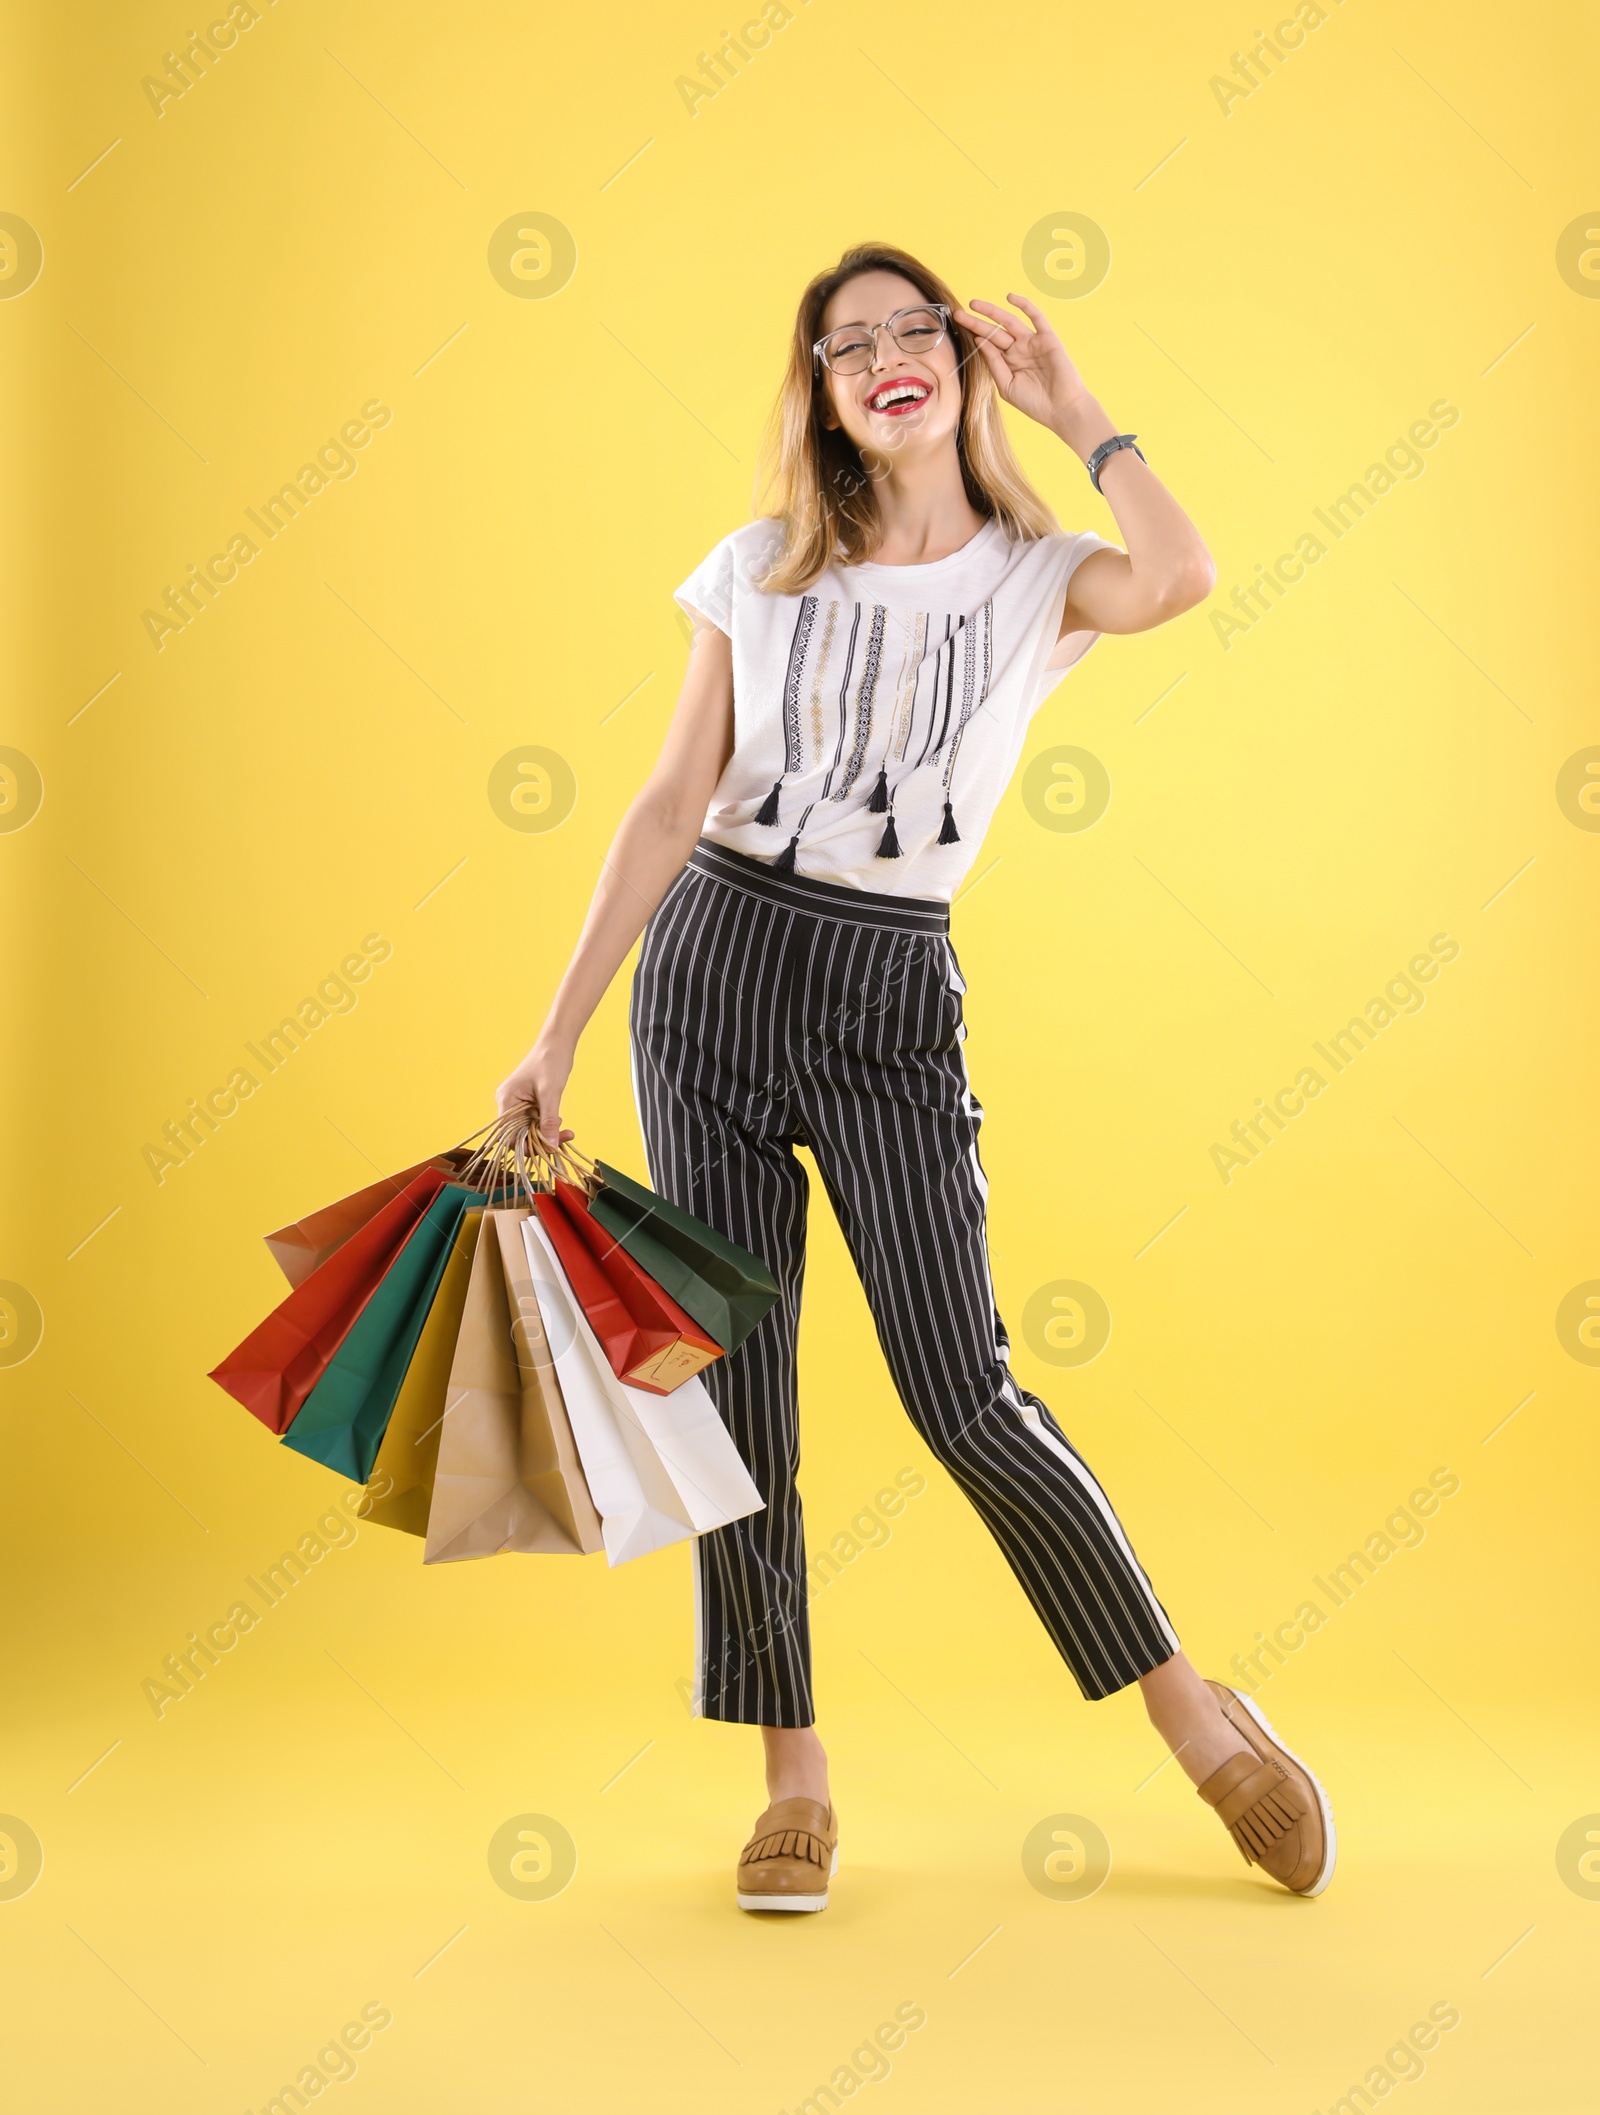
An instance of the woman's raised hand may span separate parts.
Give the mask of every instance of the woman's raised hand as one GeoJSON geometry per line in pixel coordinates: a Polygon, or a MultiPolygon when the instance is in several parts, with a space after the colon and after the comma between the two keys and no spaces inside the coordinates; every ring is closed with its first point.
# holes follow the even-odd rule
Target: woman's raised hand
{"type": "Polygon", "coordinates": [[[1028,298],[1010,292],[1006,298],[1027,320],[1009,314],[993,302],[977,298],[969,308],[956,308],[956,319],[974,338],[1005,402],[1059,434],[1089,393],[1066,349],[1044,312],[1028,298]]]}
{"type": "Polygon", "coordinates": [[[496,1091],[496,1106],[501,1115],[532,1107],[542,1135],[549,1141],[564,1143],[575,1137],[573,1130],[561,1128],[560,1115],[561,1099],[575,1058],[573,1049],[541,1035],[528,1054],[496,1091]]]}

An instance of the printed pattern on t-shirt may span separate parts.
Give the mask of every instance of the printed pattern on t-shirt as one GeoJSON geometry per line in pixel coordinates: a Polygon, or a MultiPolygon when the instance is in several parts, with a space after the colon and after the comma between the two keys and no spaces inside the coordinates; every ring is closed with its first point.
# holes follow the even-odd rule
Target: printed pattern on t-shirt
{"type": "Polygon", "coordinates": [[[874,749],[874,734],[883,733],[882,756],[904,762],[920,731],[921,741],[911,761],[915,767],[954,751],[972,716],[985,705],[993,662],[993,601],[987,598],[975,615],[917,612],[899,616],[880,603],[826,601],[804,595],[792,635],[784,693],[785,775],[828,766],[819,798],[843,800],[857,784],[874,749]],[[886,733],[877,713],[885,661],[898,648],[899,656],[886,733]],[[937,645],[928,652],[929,635],[937,635],[937,645]],[[960,697],[955,698],[959,662],[960,697]]]}
{"type": "Polygon", "coordinates": [[[774,594],[762,585],[782,540],[781,524],[765,517],[726,536],[676,592],[680,604],[727,630],[733,645],[734,745],[708,809],[703,831],[709,840],[771,861],[778,868],[891,893],[952,897],[1013,773],[1032,713],[1061,675],[1047,660],[1074,568],[1105,540],[1088,533],[1011,542],[993,518],[961,551],[923,565],[828,565],[807,590],[774,594]]]}

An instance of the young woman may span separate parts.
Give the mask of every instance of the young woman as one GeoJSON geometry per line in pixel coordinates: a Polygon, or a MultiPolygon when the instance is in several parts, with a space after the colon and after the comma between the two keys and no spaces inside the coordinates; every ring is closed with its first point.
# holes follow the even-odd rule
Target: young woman
{"type": "Polygon", "coordinates": [[[961,973],[948,939],[949,902],[972,863],[1041,701],[1100,634],[1145,631],[1191,608],[1212,589],[1215,567],[1187,515],[1093,397],[1041,309],[1020,296],[961,307],[939,277],[898,248],[853,248],[803,292],[768,449],[769,514],[727,535],[676,593],[695,625],[687,673],[659,760],[617,830],[576,949],[536,1043],[498,1092],[501,1110],[533,1104],[553,1141],[580,1033],[642,930],[631,1012],[635,1092],[653,1180],[661,1193],[766,1260],[783,1294],[757,1331],[705,1375],[766,1508],[696,1542],[697,1713],[763,1727],[768,1801],[736,1870],[741,1908],[798,1911],[825,1908],[839,1832],[813,1712],[798,1463],[796,1352],[808,1183],[793,1146],[810,1148],[857,1266],[894,1382],[913,1423],[980,1513],[1086,1698],[1139,1683],[1151,1720],[1247,1859],[1298,1893],[1320,1893],[1334,1867],[1335,1825],[1322,1789],[1245,1696],[1194,1671],[1102,1488],[1045,1406],[1014,1379],[989,1271],[977,1103],[964,1070],[961,973]],[[1127,548],[1061,530],[1011,453],[997,399],[1048,428],[1083,462],[1110,505],[1127,548]]]}

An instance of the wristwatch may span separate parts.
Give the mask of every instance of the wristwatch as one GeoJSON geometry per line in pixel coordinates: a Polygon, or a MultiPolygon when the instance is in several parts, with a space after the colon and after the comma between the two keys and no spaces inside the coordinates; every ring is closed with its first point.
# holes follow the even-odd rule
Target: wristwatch
{"type": "Polygon", "coordinates": [[[1101,492],[1100,471],[1105,461],[1116,452],[1125,448],[1131,448],[1141,461],[1148,461],[1136,444],[1136,434],[1116,434],[1100,444],[1093,452],[1088,460],[1087,467],[1091,482],[1097,493],[1101,492]]]}

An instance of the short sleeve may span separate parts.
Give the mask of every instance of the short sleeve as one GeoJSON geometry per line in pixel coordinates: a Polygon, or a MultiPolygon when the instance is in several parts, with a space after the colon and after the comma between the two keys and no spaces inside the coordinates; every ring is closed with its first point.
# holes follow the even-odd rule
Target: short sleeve
{"type": "Polygon", "coordinates": [[[702,616],[731,638],[734,565],[733,539],[731,535],[719,542],[694,570],[673,592],[675,601],[692,616],[702,616]]]}
{"type": "MultiPolygon", "coordinates": [[[[1122,550],[1119,546],[1092,532],[1083,532],[1071,538],[1067,549],[1057,596],[1053,598],[1054,632],[1058,634],[1073,577],[1084,559],[1097,550],[1122,550]]],[[[1072,632],[1064,639],[1053,638],[1046,654],[1045,668],[1050,687],[1068,670],[1077,663],[1102,634],[1092,629],[1072,632]]]]}

